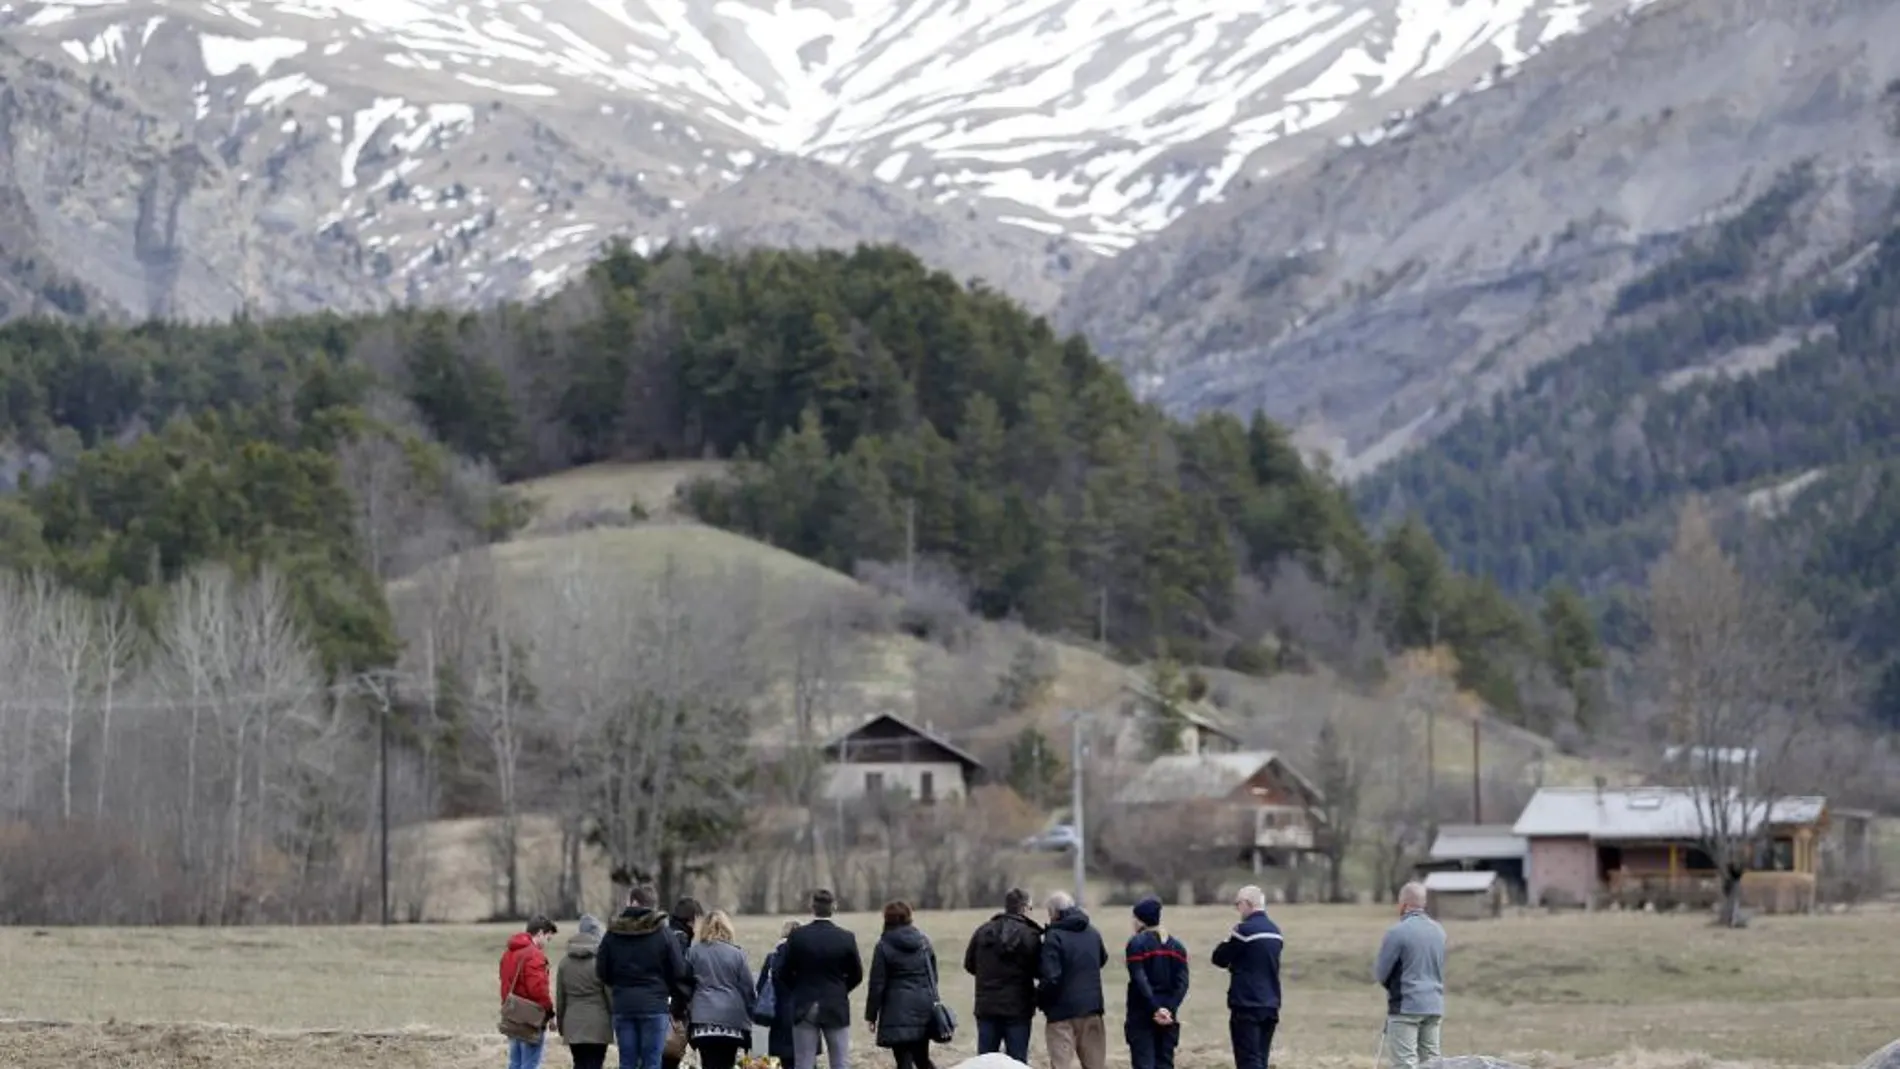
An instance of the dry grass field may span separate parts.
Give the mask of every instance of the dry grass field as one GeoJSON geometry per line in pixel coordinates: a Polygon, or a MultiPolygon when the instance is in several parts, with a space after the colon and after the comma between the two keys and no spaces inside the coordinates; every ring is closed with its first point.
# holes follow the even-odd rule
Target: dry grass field
{"type": "MultiPolygon", "coordinates": [[[[113,930],[6,930],[0,938],[0,1063],[14,1069],[87,1066],[309,1069],[361,1065],[443,1069],[501,1065],[502,1053],[491,1023],[496,959],[507,932],[490,926],[393,929],[113,930]]],[[[1447,1052],[1514,1056],[1532,1066],[1646,1069],[1715,1069],[1720,1066],[1850,1066],[1900,1033],[1900,986],[1894,983],[1893,952],[1900,943],[1900,913],[1872,907],[1840,916],[1759,918],[1744,932],[1712,930],[1702,917],[1634,914],[1532,916],[1452,924],[1447,1052]]],[[[1304,906],[1274,910],[1288,934],[1285,1013],[1274,1065],[1326,1069],[1369,1066],[1377,1044],[1381,993],[1366,980],[1370,956],[1389,914],[1384,909],[1304,906]]],[[[1168,919],[1198,963],[1185,1017],[1182,1069],[1227,1065],[1221,977],[1204,960],[1233,916],[1222,908],[1171,909],[1168,919]]],[[[956,965],[979,913],[943,913],[922,918],[944,960],[947,999],[967,1009],[971,984],[956,965]]],[[[756,961],[768,949],[777,920],[747,917],[740,936],[756,961]]],[[[1126,913],[1114,908],[1096,918],[1115,949],[1126,934],[1126,913]]],[[[854,1052],[859,1066],[889,1064],[861,1033],[854,1052]]],[[[876,928],[870,917],[846,917],[867,948],[876,928]]],[[[1122,972],[1110,967],[1110,1014],[1119,1014],[1122,972]]],[[[969,1054],[972,1035],[965,1034],[950,1055],[969,1054]]],[[[564,1051],[555,1050],[549,1067],[567,1065],[564,1051]]]]}

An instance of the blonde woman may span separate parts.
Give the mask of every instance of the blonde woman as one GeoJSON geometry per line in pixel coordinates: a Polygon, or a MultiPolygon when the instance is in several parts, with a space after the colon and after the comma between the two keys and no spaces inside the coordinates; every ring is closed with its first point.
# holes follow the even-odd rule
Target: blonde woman
{"type": "Polygon", "coordinates": [[[724,911],[715,910],[702,917],[696,939],[687,955],[695,986],[689,1014],[690,1042],[699,1053],[701,1069],[733,1069],[740,1050],[749,1050],[757,992],[746,954],[736,944],[731,920],[724,911]]]}

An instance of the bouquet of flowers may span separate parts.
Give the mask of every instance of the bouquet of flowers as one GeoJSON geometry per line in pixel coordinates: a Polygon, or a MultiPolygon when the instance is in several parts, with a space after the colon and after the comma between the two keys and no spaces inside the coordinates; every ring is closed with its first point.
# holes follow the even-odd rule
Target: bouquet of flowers
{"type": "Polygon", "coordinates": [[[742,1055],[738,1061],[736,1069],[782,1069],[780,1060],[776,1057],[766,1056],[742,1055]]]}

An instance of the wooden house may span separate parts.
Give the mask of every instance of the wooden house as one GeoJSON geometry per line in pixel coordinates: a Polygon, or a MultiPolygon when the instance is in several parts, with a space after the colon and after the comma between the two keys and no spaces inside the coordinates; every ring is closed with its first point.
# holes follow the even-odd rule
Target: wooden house
{"type": "Polygon", "coordinates": [[[924,804],[964,798],[982,779],[985,767],[974,756],[937,734],[891,714],[880,714],[823,747],[827,765],[826,799],[845,801],[899,791],[924,804]]]}
{"type": "Polygon", "coordinates": [[[1114,796],[1118,804],[1131,807],[1172,806],[1195,810],[1192,827],[1182,829],[1184,836],[1212,837],[1250,859],[1256,871],[1266,865],[1292,866],[1317,847],[1323,794],[1275,751],[1238,751],[1230,753],[1164,756],[1149,763],[1114,796]]]}

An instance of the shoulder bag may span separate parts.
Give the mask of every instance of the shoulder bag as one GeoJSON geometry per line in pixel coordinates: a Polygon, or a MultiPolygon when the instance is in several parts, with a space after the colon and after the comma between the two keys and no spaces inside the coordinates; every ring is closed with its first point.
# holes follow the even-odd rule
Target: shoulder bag
{"type": "Polygon", "coordinates": [[[928,1040],[938,1044],[948,1044],[952,1042],[956,1033],[957,1021],[954,1012],[949,1006],[942,1002],[934,954],[934,947],[930,947],[930,953],[933,1002],[931,1009],[928,1040]]]}
{"type": "Polygon", "coordinates": [[[758,988],[752,1019],[758,1025],[770,1027],[776,1024],[777,1012],[777,983],[776,978],[777,964],[776,957],[769,959],[758,988]]]}
{"type": "Polygon", "coordinates": [[[517,995],[515,991],[528,958],[524,955],[518,964],[507,995],[502,1000],[500,1009],[499,1030],[506,1037],[535,1045],[543,1041],[547,1017],[545,1009],[536,1003],[517,995]]]}

